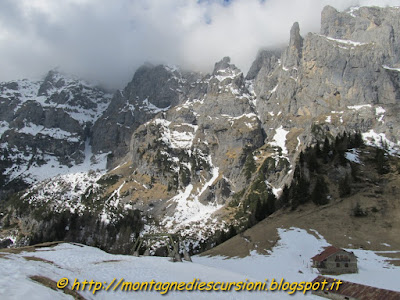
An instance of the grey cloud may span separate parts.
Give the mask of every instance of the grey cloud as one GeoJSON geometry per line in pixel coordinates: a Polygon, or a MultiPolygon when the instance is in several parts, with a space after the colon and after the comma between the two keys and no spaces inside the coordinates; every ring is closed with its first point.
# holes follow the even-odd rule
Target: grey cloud
{"type": "Polygon", "coordinates": [[[48,69],[58,66],[63,70],[119,88],[131,79],[135,69],[146,61],[175,64],[188,68],[209,72],[216,61],[227,55],[231,56],[233,62],[244,71],[248,69],[259,48],[286,44],[289,37],[289,30],[294,21],[300,22],[302,34],[319,30],[320,13],[324,5],[329,4],[339,9],[344,9],[352,5],[393,5],[398,1],[298,0],[236,0],[227,5],[221,5],[222,1],[148,0],[121,0],[117,1],[97,0],[67,0],[63,1],[41,0],[1,0],[0,8],[0,81],[29,77],[37,78],[44,75],[48,69]]]}

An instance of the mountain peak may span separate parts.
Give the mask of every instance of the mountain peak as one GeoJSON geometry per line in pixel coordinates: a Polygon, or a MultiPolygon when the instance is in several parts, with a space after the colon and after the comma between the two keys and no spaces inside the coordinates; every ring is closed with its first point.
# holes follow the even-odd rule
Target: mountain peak
{"type": "Polygon", "coordinates": [[[218,62],[216,63],[215,64],[213,72],[213,75],[216,75],[222,71],[226,70],[239,71],[239,70],[235,65],[230,63],[231,61],[230,57],[226,56],[218,62]]]}
{"type": "MultiPolygon", "coordinates": [[[[392,183],[374,173],[363,186],[358,179],[375,168],[362,163],[375,159],[381,174],[395,173],[400,151],[398,112],[400,108],[399,53],[399,14],[385,8],[340,12],[329,6],[323,11],[327,35],[309,34],[302,38],[299,24],[295,22],[290,31],[290,41],[283,50],[264,50],[259,53],[246,79],[228,56],[215,63],[212,74],[203,75],[179,70],[171,66],[145,64],[137,70],[129,84],[112,98],[78,80],[71,80],[56,69],[49,72],[41,88],[42,96],[37,98],[40,82],[22,87],[15,84],[0,85],[1,96],[0,107],[0,172],[0,186],[20,178],[28,183],[63,174],[33,186],[8,209],[10,222],[15,222],[21,233],[32,232],[27,238],[53,240],[53,227],[61,228],[57,239],[81,237],[84,243],[94,242],[108,250],[130,249],[135,235],[159,232],[179,233],[191,246],[193,251],[200,251],[226,238],[226,232],[243,231],[279,209],[284,213],[287,208],[303,210],[311,198],[309,207],[331,203],[333,208],[357,192],[364,200],[388,191],[392,198],[392,183]],[[20,222],[14,215],[21,203],[30,205],[25,215],[32,223],[20,222]],[[89,172],[95,165],[104,171],[107,162],[110,171],[101,179],[101,172],[89,172]],[[85,211],[92,213],[77,223],[68,212],[77,213],[76,219],[85,211]],[[82,232],[76,224],[84,224],[90,217],[94,228],[87,226],[82,232]],[[372,148],[362,150],[363,138],[366,146],[378,146],[375,156],[372,148]],[[70,174],[78,170],[88,171],[83,174],[70,174]],[[109,233],[101,228],[115,228],[109,233]],[[65,210],[67,217],[58,219],[65,210]],[[33,218],[40,213],[43,220],[33,218]],[[343,185],[350,186],[341,192],[343,185]],[[372,185],[374,191],[366,191],[372,185]]],[[[381,208],[378,204],[370,218],[375,220],[381,208]]],[[[350,208],[347,214],[350,224],[354,221],[350,208]]],[[[387,226],[381,222],[384,231],[387,226]]]]}
{"type": "Polygon", "coordinates": [[[290,31],[290,40],[289,47],[293,49],[297,50],[298,53],[301,53],[301,49],[303,45],[303,39],[300,34],[300,27],[298,22],[295,22],[292,26],[291,30],[290,31]]]}
{"type": "Polygon", "coordinates": [[[291,45],[300,46],[302,39],[301,35],[300,34],[300,27],[298,22],[295,22],[292,26],[290,32],[290,43],[291,45]]]}

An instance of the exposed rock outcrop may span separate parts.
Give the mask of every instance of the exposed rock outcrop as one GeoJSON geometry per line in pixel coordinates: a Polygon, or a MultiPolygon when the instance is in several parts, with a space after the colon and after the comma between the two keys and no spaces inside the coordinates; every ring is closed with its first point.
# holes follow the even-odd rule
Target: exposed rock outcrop
{"type": "Polygon", "coordinates": [[[101,118],[98,119],[93,128],[93,138],[91,141],[94,152],[112,152],[113,156],[112,162],[126,154],[129,148],[129,144],[132,134],[139,126],[152,118],[157,114],[167,110],[181,103],[189,97],[194,97],[198,94],[205,93],[198,84],[199,74],[182,72],[174,67],[164,66],[153,66],[149,64],[145,64],[136,71],[131,82],[126,87],[123,91],[119,91],[115,93],[110,105],[101,118]]]}
{"type": "MultiPolygon", "coordinates": [[[[108,103],[107,97],[98,90],[91,90],[99,96],[81,96],[88,88],[71,84],[52,73],[34,87],[36,100],[30,102],[31,96],[21,96],[21,81],[1,84],[2,94],[1,105],[8,111],[0,110],[2,135],[1,143],[9,143],[8,150],[18,149],[27,153],[52,153],[64,164],[78,164],[88,157],[82,152],[89,147],[89,140],[95,154],[108,155],[110,171],[102,178],[89,178],[90,185],[77,185],[75,178],[57,177],[58,185],[76,190],[65,202],[53,203],[44,191],[62,198],[59,193],[52,193],[52,183],[48,181],[31,187],[20,200],[25,203],[47,204],[57,211],[73,209],[83,213],[95,206],[100,216],[98,223],[120,222],[121,211],[140,210],[145,214],[143,232],[167,230],[195,237],[204,242],[219,229],[234,225],[241,229],[250,226],[283,205],[277,199],[292,182],[300,185],[298,177],[311,178],[309,171],[301,173],[297,166],[303,149],[325,140],[340,143],[336,137],[345,132],[359,134],[367,144],[386,148],[388,154],[400,155],[400,127],[398,116],[400,109],[400,87],[399,8],[362,7],[340,12],[329,6],[322,11],[321,32],[300,36],[300,26],[297,22],[291,27],[289,44],[285,49],[260,50],[246,77],[227,57],[216,63],[213,71],[206,75],[181,71],[175,67],[145,65],[138,69],[132,80],[123,91],[117,91],[107,107],[87,121],[75,117],[73,108],[81,107],[87,112],[97,109],[100,103],[108,103]],[[55,141],[57,134],[53,131],[44,146],[40,141],[54,127],[63,135],[62,141],[55,141]],[[27,132],[39,126],[37,134],[27,132]],[[24,144],[32,148],[23,150],[24,144]]],[[[341,181],[351,168],[344,155],[333,180],[341,181]]],[[[301,192],[311,189],[305,185],[301,192]]],[[[27,156],[26,165],[32,158],[27,156]]]]}
{"type": "MultiPolygon", "coordinates": [[[[14,81],[0,84],[0,125],[1,163],[2,177],[0,190],[5,191],[9,190],[14,191],[19,187],[13,185],[11,182],[30,183],[62,173],[68,173],[70,167],[82,165],[87,160],[87,166],[80,169],[85,170],[90,166],[90,159],[94,159],[88,145],[91,127],[107,107],[111,96],[101,89],[81,80],[63,75],[52,69],[42,82],[34,82],[27,80],[14,81]]],[[[93,161],[92,168],[101,167],[93,161]]]]}

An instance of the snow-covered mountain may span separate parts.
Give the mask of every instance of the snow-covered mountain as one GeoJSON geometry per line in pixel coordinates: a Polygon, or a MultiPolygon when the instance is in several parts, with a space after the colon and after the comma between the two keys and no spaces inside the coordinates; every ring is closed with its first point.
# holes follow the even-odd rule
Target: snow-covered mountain
{"type": "Polygon", "coordinates": [[[80,171],[87,171],[91,168],[105,169],[105,157],[93,156],[90,144],[90,132],[92,124],[106,111],[112,96],[101,89],[81,80],[64,75],[52,69],[42,81],[35,82],[26,80],[13,81],[0,84],[0,118],[1,167],[2,173],[1,190],[5,191],[18,189],[18,185],[29,184],[58,175],[80,171]]]}
{"type": "Polygon", "coordinates": [[[355,154],[361,138],[366,144],[383,150],[376,159],[384,160],[389,156],[398,157],[400,149],[400,126],[398,118],[400,98],[400,52],[398,40],[400,29],[398,8],[361,7],[342,12],[327,6],[322,13],[321,32],[300,36],[300,24],[295,23],[291,29],[289,45],[285,49],[261,50],[246,77],[227,57],[216,63],[210,75],[181,70],[177,67],[145,65],[138,69],[125,89],[110,96],[100,89],[51,71],[43,82],[20,81],[1,84],[1,108],[2,182],[3,190],[19,191],[16,179],[22,179],[31,186],[9,200],[3,214],[3,223],[19,225],[6,234],[17,235],[22,232],[21,241],[40,241],[52,238],[76,240],[123,253],[138,234],[165,231],[178,233],[187,239],[186,246],[197,251],[212,247],[236,232],[244,230],[282,207],[296,203],[300,191],[310,198],[318,184],[311,160],[307,160],[304,167],[304,153],[325,144],[324,157],[317,157],[336,172],[330,179],[331,191],[325,198],[332,202],[339,199],[338,186],[353,174],[355,154]],[[54,227],[61,229],[58,233],[51,232],[54,227]]]}

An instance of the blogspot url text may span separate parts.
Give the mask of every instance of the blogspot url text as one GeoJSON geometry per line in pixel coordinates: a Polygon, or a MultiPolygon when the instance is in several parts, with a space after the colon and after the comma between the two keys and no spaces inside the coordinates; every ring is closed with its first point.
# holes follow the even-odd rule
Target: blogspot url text
{"type": "Polygon", "coordinates": [[[214,281],[204,282],[196,278],[189,282],[158,282],[154,280],[149,281],[137,282],[127,281],[123,278],[113,278],[111,282],[106,282],[91,280],[86,280],[80,281],[76,278],[70,282],[68,278],[64,277],[57,282],[57,288],[62,289],[70,287],[71,290],[80,291],[89,291],[95,294],[101,291],[115,291],[119,290],[125,292],[150,292],[154,291],[164,295],[172,291],[195,291],[206,292],[215,291],[228,292],[232,291],[239,292],[243,291],[254,292],[274,292],[278,291],[285,292],[291,295],[297,292],[301,292],[305,294],[310,291],[325,290],[338,290],[343,281],[337,280],[329,284],[326,280],[319,282],[309,282],[305,281],[299,282],[289,282],[284,279],[276,279],[254,282],[247,280],[226,282],[214,281]]]}

